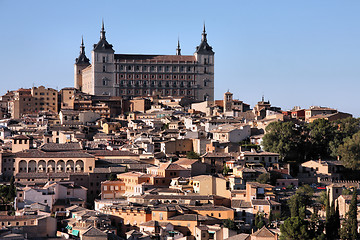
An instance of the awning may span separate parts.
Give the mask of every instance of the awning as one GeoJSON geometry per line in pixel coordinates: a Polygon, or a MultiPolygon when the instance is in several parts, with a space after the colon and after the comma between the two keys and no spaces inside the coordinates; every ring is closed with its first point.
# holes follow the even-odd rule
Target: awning
{"type": "Polygon", "coordinates": [[[75,236],[78,236],[79,234],[79,230],[72,230],[72,233],[71,234],[75,236]]]}

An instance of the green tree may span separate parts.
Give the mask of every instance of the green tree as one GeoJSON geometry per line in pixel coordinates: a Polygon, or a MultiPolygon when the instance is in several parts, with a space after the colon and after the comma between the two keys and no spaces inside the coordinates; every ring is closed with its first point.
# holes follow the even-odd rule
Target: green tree
{"type": "Polygon", "coordinates": [[[321,204],[321,205],[326,207],[327,196],[327,192],[326,191],[322,191],[317,199],[317,202],[321,204]]]}
{"type": "Polygon", "coordinates": [[[256,180],[256,181],[260,183],[265,184],[270,182],[270,173],[264,173],[260,174],[256,180]]]}
{"type": "Polygon", "coordinates": [[[334,138],[329,144],[330,151],[332,157],[336,157],[339,156],[338,147],[342,144],[343,144],[345,139],[351,137],[356,133],[360,131],[360,118],[355,118],[349,117],[349,118],[338,120],[334,122],[335,132],[334,138]]]}
{"type": "Polygon", "coordinates": [[[309,226],[308,230],[309,230],[310,239],[325,239],[324,230],[324,226],[322,222],[323,221],[320,221],[318,214],[315,212],[314,211],[309,222],[309,226]]]}
{"type": "Polygon", "coordinates": [[[296,217],[304,214],[305,210],[307,206],[310,206],[312,197],[313,195],[313,189],[309,186],[308,185],[304,185],[297,189],[297,190],[293,196],[288,200],[288,204],[290,209],[291,215],[291,217],[296,217]]]}
{"type": "Polygon", "coordinates": [[[13,201],[16,196],[16,189],[14,176],[12,176],[10,181],[10,185],[8,189],[7,198],[9,202],[13,201]]]}
{"type": "Polygon", "coordinates": [[[264,215],[258,212],[255,217],[255,228],[257,229],[261,229],[265,224],[265,222],[264,215]]]}
{"type": "Polygon", "coordinates": [[[350,168],[354,170],[360,170],[360,132],[355,133],[351,138],[347,138],[345,139],[343,144],[339,146],[338,151],[339,155],[341,156],[341,160],[345,167],[350,168]]]}
{"type": "Polygon", "coordinates": [[[228,175],[228,174],[230,170],[230,168],[225,164],[227,163],[224,163],[223,168],[223,173],[224,175],[228,175]]]}
{"type": "Polygon", "coordinates": [[[334,127],[328,120],[324,119],[317,119],[308,125],[309,133],[308,139],[310,143],[311,149],[309,153],[308,157],[314,159],[321,157],[319,158],[325,158],[331,155],[330,154],[329,144],[334,138],[335,133],[335,129],[334,127]]]}
{"type": "Polygon", "coordinates": [[[281,232],[280,239],[281,240],[299,240],[310,239],[310,235],[308,229],[308,223],[299,217],[295,217],[291,217],[284,221],[284,225],[283,223],[280,227],[281,232]]]}
{"type": "Polygon", "coordinates": [[[266,133],[263,138],[263,146],[266,151],[274,152],[279,154],[281,159],[285,160],[285,161],[298,156],[299,145],[301,144],[301,129],[291,122],[271,122],[266,128],[266,133]]]}
{"type": "Polygon", "coordinates": [[[117,180],[117,175],[113,173],[111,173],[109,177],[110,182],[111,181],[113,181],[117,180]]]}
{"type": "Polygon", "coordinates": [[[360,237],[357,231],[358,224],[357,219],[357,192],[355,188],[353,192],[353,193],[348,212],[346,214],[345,220],[343,223],[343,225],[340,230],[340,238],[343,240],[356,240],[360,237]]]}
{"type": "Polygon", "coordinates": [[[199,153],[198,155],[197,153],[193,151],[188,151],[186,155],[188,159],[200,159],[199,153]]]}
{"type": "Polygon", "coordinates": [[[223,220],[223,225],[224,227],[232,230],[236,230],[237,228],[235,223],[233,219],[228,218],[228,219],[223,220]]]}

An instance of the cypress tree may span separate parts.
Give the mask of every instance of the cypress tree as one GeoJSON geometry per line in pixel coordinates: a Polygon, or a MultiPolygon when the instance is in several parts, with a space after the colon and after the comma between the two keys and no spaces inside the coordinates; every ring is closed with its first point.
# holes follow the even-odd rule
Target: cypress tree
{"type": "Polygon", "coordinates": [[[350,237],[351,235],[352,239],[358,239],[358,234],[357,230],[358,226],[357,215],[357,189],[355,188],[353,192],[353,194],[349,209],[349,218],[348,216],[349,223],[350,237]]]}
{"type": "Polygon", "coordinates": [[[340,223],[340,219],[339,208],[338,201],[336,201],[336,206],[334,218],[334,229],[336,230],[335,235],[336,239],[340,238],[339,237],[340,223]]]}
{"type": "Polygon", "coordinates": [[[357,219],[357,191],[356,187],[353,191],[353,193],[348,212],[346,214],[346,218],[340,230],[340,238],[346,240],[357,240],[359,236],[358,232],[357,231],[358,224],[357,219]]]}

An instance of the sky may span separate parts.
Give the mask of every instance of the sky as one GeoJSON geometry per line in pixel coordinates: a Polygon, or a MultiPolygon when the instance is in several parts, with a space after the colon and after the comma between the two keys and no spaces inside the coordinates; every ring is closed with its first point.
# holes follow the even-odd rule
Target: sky
{"type": "Polygon", "coordinates": [[[209,42],[215,52],[215,99],[223,99],[223,93],[229,90],[234,94],[234,98],[239,99],[253,106],[261,99],[262,95],[274,105],[288,111],[295,106],[306,108],[313,106],[328,106],[360,117],[359,91],[360,87],[360,0],[271,0],[197,1],[189,0],[173,1],[169,0],[95,1],[54,1],[0,0],[0,84],[0,95],[4,94],[8,90],[42,85],[53,88],[73,87],[73,63],[78,56],[82,35],[86,46],[86,54],[90,58],[93,44],[99,42],[101,22],[104,18],[107,39],[114,47],[115,53],[152,54],[174,54],[179,37],[183,55],[192,55],[200,42],[203,24],[205,21],[209,42]]]}

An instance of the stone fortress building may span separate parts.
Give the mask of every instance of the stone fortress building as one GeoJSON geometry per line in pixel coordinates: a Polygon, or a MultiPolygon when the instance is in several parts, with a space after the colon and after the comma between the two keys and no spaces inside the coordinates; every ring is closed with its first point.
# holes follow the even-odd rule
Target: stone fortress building
{"type": "Polygon", "coordinates": [[[105,34],[104,23],[102,23],[101,33],[99,42],[95,44],[92,51],[92,62],[85,56],[85,47],[82,40],[80,51],[80,55],[76,60],[74,66],[74,82],[75,88],[92,95],[97,95],[118,96],[130,98],[141,96],[152,96],[156,95],[169,96],[185,96],[202,101],[207,100],[214,101],[214,52],[207,41],[207,36],[204,25],[201,42],[193,55],[181,55],[179,40],[175,55],[168,55],[116,54],[112,45],[107,42],[105,34]]]}

